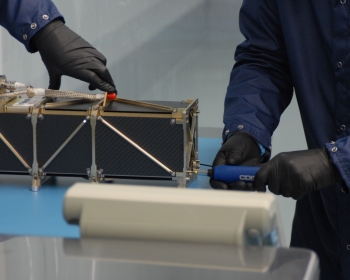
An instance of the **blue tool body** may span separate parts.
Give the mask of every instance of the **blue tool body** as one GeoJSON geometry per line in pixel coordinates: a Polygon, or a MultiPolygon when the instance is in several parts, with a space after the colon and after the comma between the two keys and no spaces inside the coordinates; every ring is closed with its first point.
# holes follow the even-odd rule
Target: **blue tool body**
{"type": "Polygon", "coordinates": [[[251,166],[242,166],[224,165],[220,165],[214,167],[211,172],[207,174],[212,177],[214,180],[221,181],[225,183],[230,183],[239,181],[246,182],[253,182],[254,180],[255,175],[260,168],[261,167],[251,166]]]}

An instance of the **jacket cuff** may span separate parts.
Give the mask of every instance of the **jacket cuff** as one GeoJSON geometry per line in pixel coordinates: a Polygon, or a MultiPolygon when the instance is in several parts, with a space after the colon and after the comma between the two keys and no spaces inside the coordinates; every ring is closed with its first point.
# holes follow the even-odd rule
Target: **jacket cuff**
{"type": "Polygon", "coordinates": [[[46,16],[50,18],[46,20],[43,18],[46,18],[44,14],[41,19],[39,17],[35,23],[37,26],[37,28],[35,30],[31,31],[31,30],[27,28],[27,30],[23,32],[27,32],[27,38],[24,43],[25,46],[28,52],[34,53],[38,51],[38,49],[31,44],[30,43],[30,42],[34,35],[38,33],[43,28],[53,21],[59,19],[63,22],[65,22],[63,16],[58,12],[56,12],[51,15],[48,15],[46,16]]]}
{"type": "Polygon", "coordinates": [[[30,41],[34,35],[48,24],[57,19],[59,19],[64,22],[65,22],[64,18],[57,9],[51,1],[48,1],[52,4],[42,9],[37,9],[34,14],[28,14],[26,17],[22,16],[19,21],[12,18],[7,20],[4,25],[4,26],[11,35],[20,42],[23,43],[28,52],[34,53],[38,50],[31,48],[30,41]]]}
{"type": "Polygon", "coordinates": [[[325,144],[325,146],[327,150],[334,165],[335,165],[348,189],[350,189],[350,137],[343,137],[345,138],[341,138],[335,142],[333,142],[325,144]]]}
{"type": "MultiPolygon", "coordinates": [[[[261,152],[261,162],[264,163],[270,160],[271,153],[271,149],[269,149],[262,145],[255,137],[243,130],[237,130],[230,133],[228,134],[224,140],[223,144],[224,143],[225,143],[227,139],[234,135],[234,134],[243,133],[248,135],[255,141],[259,148],[261,152]]],[[[225,135],[225,132],[224,133],[225,135]]]]}
{"type": "Polygon", "coordinates": [[[231,123],[230,125],[226,125],[224,128],[222,136],[224,143],[230,135],[234,132],[237,131],[241,131],[246,133],[253,137],[257,142],[271,151],[272,150],[271,139],[270,133],[267,131],[261,131],[256,129],[256,127],[250,125],[250,124],[241,122],[243,123],[231,123]]]}

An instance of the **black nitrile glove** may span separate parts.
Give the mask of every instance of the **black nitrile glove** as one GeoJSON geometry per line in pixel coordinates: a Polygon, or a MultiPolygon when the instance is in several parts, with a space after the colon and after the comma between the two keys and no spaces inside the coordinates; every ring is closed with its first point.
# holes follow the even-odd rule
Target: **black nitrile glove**
{"type": "Polygon", "coordinates": [[[281,153],[275,156],[258,171],[255,177],[254,183],[255,189],[262,191],[266,189],[266,184],[272,193],[286,197],[291,197],[297,200],[302,198],[307,193],[330,186],[342,179],[336,167],[331,163],[330,158],[325,148],[321,149],[315,149],[302,151],[288,152],[281,153]]]}
{"type": "Polygon", "coordinates": [[[105,92],[117,92],[112,78],[106,66],[106,58],[92,46],[82,38],[70,29],[60,20],[55,20],[39,31],[31,40],[30,50],[34,52],[38,50],[45,65],[48,71],[50,80],[49,85],[49,89],[59,89],[61,82],[61,76],[66,75],[83,81],[89,83],[89,90],[98,89],[105,92]]]}
{"type": "MultiPolygon", "coordinates": [[[[267,150],[263,157],[261,155],[261,151],[259,146],[256,140],[245,132],[241,132],[237,131],[232,134],[222,146],[218,152],[213,162],[213,167],[220,165],[234,165],[255,166],[259,165],[269,159],[270,152],[267,150]]],[[[223,182],[210,179],[210,184],[212,188],[217,189],[244,190],[254,190],[253,183],[246,183],[241,181],[228,184],[223,182]]]]}

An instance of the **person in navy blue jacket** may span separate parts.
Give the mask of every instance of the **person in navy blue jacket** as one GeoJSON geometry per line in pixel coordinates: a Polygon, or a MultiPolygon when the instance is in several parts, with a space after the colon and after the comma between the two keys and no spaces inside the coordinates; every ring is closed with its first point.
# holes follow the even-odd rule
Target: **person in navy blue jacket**
{"type": "Polygon", "coordinates": [[[117,92],[112,78],[106,66],[106,58],[85,40],[68,28],[65,24],[64,18],[51,0],[0,0],[0,25],[7,29],[10,34],[25,46],[28,51],[32,53],[39,51],[42,59],[48,71],[50,80],[49,85],[49,89],[59,89],[61,82],[61,76],[66,75],[89,83],[90,90],[99,89],[106,92],[117,92]]]}
{"type": "MultiPolygon", "coordinates": [[[[244,42],[237,47],[235,55],[236,62],[232,70],[225,100],[223,143],[212,165],[232,164],[239,165],[263,165],[256,175],[253,184],[238,183],[226,184],[222,182],[211,180],[211,187],[219,189],[254,190],[265,191],[266,185],[273,193],[297,199],[296,208],[292,231],[291,246],[313,249],[320,257],[321,279],[350,279],[350,198],[349,194],[350,179],[350,2],[346,0],[244,0],[240,12],[240,29],[245,38],[244,42]],[[309,150],[281,153],[269,160],[271,148],[271,136],[278,124],[281,115],[292,99],[293,89],[296,95],[309,150]]],[[[292,139],[294,131],[290,131],[292,139]]]]}

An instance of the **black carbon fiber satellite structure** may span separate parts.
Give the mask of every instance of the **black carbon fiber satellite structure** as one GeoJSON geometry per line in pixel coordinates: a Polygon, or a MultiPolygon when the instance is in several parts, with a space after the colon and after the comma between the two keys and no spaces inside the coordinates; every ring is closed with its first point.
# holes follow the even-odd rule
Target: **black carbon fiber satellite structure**
{"type": "MultiPolygon", "coordinates": [[[[85,177],[96,183],[109,179],[119,178],[134,179],[155,179],[176,181],[179,187],[184,187],[196,178],[199,166],[198,155],[198,100],[176,101],[135,101],[118,98],[109,101],[106,97],[98,100],[64,99],[60,98],[42,97],[24,98],[19,95],[0,98],[0,149],[2,156],[0,160],[0,174],[32,175],[32,191],[39,190],[45,178],[52,176],[62,176],[85,177]]],[[[0,76],[0,83],[6,81],[5,76],[0,76]]],[[[0,88],[0,95],[9,94],[0,88]]]]}

